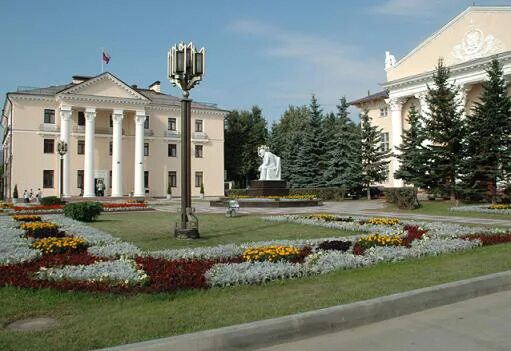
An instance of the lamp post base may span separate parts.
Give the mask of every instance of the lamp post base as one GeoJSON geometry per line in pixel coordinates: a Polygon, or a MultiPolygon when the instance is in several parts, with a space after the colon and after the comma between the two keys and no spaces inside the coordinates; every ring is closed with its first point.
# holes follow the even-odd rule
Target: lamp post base
{"type": "Polygon", "coordinates": [[[196,239],[200,238],[199,232],[197,228],[181,229],[183,228],[176,228],[174,233],[176,238],[181,239],[196,239]]]}

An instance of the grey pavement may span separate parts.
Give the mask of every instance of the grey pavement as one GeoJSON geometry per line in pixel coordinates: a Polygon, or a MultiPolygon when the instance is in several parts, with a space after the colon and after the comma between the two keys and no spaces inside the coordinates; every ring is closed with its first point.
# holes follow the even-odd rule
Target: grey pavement
{"type": "Polygon", "coordinates": [[[339,332],[333,333],[259,349],[259,351],[298,351],[303,350],[326,351],[338,350],[363,351],[432,351],[436,350],[463,351],[511,351],[511,291],[504,291],[412,314],[339,332]]]}
{"type": "MultiPolygon", "coordinates": [[[[252,214],[269,215],[292,214],[317,213],[327,213],[353,215],[368,216],[378,216],[393,217],[421,221],[439,221],[463,224],[482,225],[488,225],[504,227],[511,227],[511,220],[496,219],[453,216],[443,216],[385,211],[382,211],[388,206],[383,200],[361,200],[353,201],[347,200],[345,201],[325,201],[322,206],[294,208],[240,208],[239,214],[252,214]]],[[[221,207],[212,207],[205,200],[200,202],[194,202],[193,206],[198,214],[205,213],[225,213],[225,208],[221,207]]],[[[158,211],[177,212],[181,204],[177,200],[167,201],[163,200],[153,204],[158,211]]]]}

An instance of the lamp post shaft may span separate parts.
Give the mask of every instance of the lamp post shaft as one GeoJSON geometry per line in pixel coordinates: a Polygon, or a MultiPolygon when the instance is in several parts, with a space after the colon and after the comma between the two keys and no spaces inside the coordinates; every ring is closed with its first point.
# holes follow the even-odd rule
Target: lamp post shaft
{"type": "Polygon", "coordinates": [[[63,173],[64,163],[64,157],[62,154],[60,157],[60,198],[62,201],[63,195],[63,188],[64,182],[63,173]]]}
{"type": "Polygon", "coordinates": [[[188,214],[191,210],[191,134],[190,126],[191,122],[191,99],[183,98],[181,101],[181,123],[182,127],[181,144],[181,172],[182,176],[181,183],[181,219],[180,228],[185,230],[189,228],[188,223],[188,214]]]}

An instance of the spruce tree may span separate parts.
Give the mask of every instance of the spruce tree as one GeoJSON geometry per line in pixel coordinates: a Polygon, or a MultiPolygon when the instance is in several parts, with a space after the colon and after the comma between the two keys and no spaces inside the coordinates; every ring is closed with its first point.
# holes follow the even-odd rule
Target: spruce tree
{"type": "Polygon", "coordinates": [[[506,81],[504,80],[502,66],[495,58],[487,69],[488,80],[482,83],[482,92],[479,101],[475,103],[472,115],[468,118],[467,129],[467,154],[463,164],[464,168],[463,181],[464,194],[469,196],[478,198],[485,197],[495,203],[496,199],[497,181],[508,182],[510,173],[511,157],[511,145],[510,141],[511,125],[511,100],[507,93],[506,81]]]}
{"type": "Polygon", "coordinates": [[[462,115],[462,110],[460,105],[459,90],[452,84],[448,82],[450,73],[448,68],[443,65],[443,61],[440,59],[433,77],[434,87],[428,86],[428,93],[426,100],[429,107],[429,117],[426,121],[426,133],[432,144],[428,147],[431,151],[430,155],[431,177],[436,189],[442,192],[449,194],[451,200],[455,200],[457,189],[456,180],[459,179],[460,163],[463,156],[463,146],[465,130],[462,115]]]}
{"type": "Polygon", "coordinates": [[[390,162],[391,152],[390,150],[384,150],[382,143],[382,129],[371,125],[371,119],[366,109],[361,115],[361,152],[362,174],[362,184],[367,187],[367,196],[370,201],[370,185],[375,182],[382,182],[387,178],[389,170],[387,169],[390,162]]]}
{"type": "Polygon", "coordinates": [[[412,184],[416,187],[427,188],[431,186],[428,163],[428,150],[423,144],[426,139],[423,128],[423,119],[421,115],[417,110],[415,105],[411,104],[408,116],[409,129],[404,132],[402,136],[402,143],[397,149],[401,152],[396,156],[400,161],[400,167],[394,174],[395,179],[402,179],[407,183],[412,184]]]}
{"type": "Polygon", "coordinates": [[[328,186],[341,187],[348,191],[352,190],[360,186],[362,181],[362,173],[360,155],[361,146],[360,143],[360,134],[356,132],[359,130],[350,119],[348,109],[349,105],[343,96],[337,106],[337,111],[335,123],[332,128],[332,136],[328,143],[328,161],[325,176],[328,186]]]}
{"type": "Polygon", "coordinates": [[[273,125],[269,142],[270,150],[277,155],[281,157],[281,163],[282,179],[288,181],[293,186],[297,186],[295,180],[296,170],[296,161],[298,157],[298,153],[302,144],[302,134],[308,124],[309,114],[308,106],[290,106],[283,114],[280,120],[273,125]]]}
{"type": "Polygon", "coordinates": [[[326,162],[324,153],[325,147],[324,138],[324,134],[322,130],[322,111],[318,102],[313,94],[309,108],[309,116],[308,123],[303,130],[298,133],[300,137],[296,146],[298,149],[297,157],[294,168],[294,177],[296,181],[296,185],[300,187],[320,187],[325,185],[323,174],[326,162]]]}
{"type": "MultiPolygon", "coordinates": [[[[253,106],[250,112],[242,114],[244,118],[244,123],[246,130],[244,134],[244,140],[240,141],[243,143],[241,149],[241,157],[242,161],[240,169],[245,178],[245,185],[248,186],[250,180],[259,179],[258,168],[261,162],[257,152],[258,147],[266,144],[268,137],[268,133],[266,123],[266,121],[262,115],[262,110],[257,106],[253,106]]],[[[233,149],[227,151],[233,153],[233,149]]]]}

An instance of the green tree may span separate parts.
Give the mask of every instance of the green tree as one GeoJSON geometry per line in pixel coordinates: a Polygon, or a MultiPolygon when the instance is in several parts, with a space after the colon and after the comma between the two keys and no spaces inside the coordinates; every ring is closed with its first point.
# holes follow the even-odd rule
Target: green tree
{"type": "Polygon", "coordinates": [[[375,182],[383,182],[387,177],[389,172],[388,167],[390,161],[389,159],[392,155],[390,150],[385,150],[382,144],[382,129],[371,125],[371,118],[368,114],[367,109],[360,115],[361,123],[361,153],[362,175],[362,183],[367,189],[367,196],[370,200],[370,185],[375,182]]]}
{"type": "Polygon", "coordinates": [[[254,106],[251,111],[231,111],[226,118],[225,139],[224,151],[225,165],[229,179],[234,180],[238,186],[246,186],[250,180],[259,178],[257,172],[260,161],[257,152],[257,147],[266,143],[268,137],[268,133],[265,120],[259,107],[254,106]]]}
{"type": "Polygon", "coordinates": [[[429,188],[431,185],[428,163],[428,149],[423,145],[426,139],[424,132],[423,123],[423,118],[413,103],[409,109],[408,120],[410,128],[403,133],[402,138],[402,144],[397,148],[401,153],[396,155],[400,162],[400,167],[394,174],[395,179],[403,179],[405,182],[421,188],[429,188]]]}
{"type": "Polygon", "coordinates": [[[337,106],[337,112],[334,125],[329,127],[333,133],[328,143],[328,159],[327,168],[325,172],[326,181],[328,186],[341,187],[348,191],[357,188],[361,185],[362,181],[361,154],[360,134],[359,129],[350,119],[348,109],[349,105],[343,96],[337,106]]]}
{"type": "Polygon", "coordinates": [[[269,147],[272,152],[281,157],[282,179],[288,181],[293,186],[295,186],[295,162],[297,158],[301,143],[302,133],[308,122],[309,114],[307,106],[290,106],[283,114],[280,120],[272,125],[271,134],[269,140],[269,147]]]}
{"type": "Polygon", "coordinates": [[[322,129],[323,123],[323,117],[322,110],[315,96],[312,95],[309,107],[309,116],[308,123],[300,134],[301,138],[301,142],[298,146],[299,148],[294,168],[294,174],[296,185],[300,187],[320,187],[325,185],[323,173],[326,167],[324,133],[322,129]]]}
{"type": "Polygon", "coordinates": [[[467,154],[463,163],[463,191],[465,195],[478,198],[483,197],[489,198],[492,202],[496,201],[497,180],[509,183],[511,159],[511,144],[510,140],[511,126],[511,100],[507,93],[507,85],[503,75],[502,65],[494,58],[487,69],[488,80],[482,83],[482,93],[479,101],[475,103],[472,114],[467,125],[467,154]]]}
{"type": "Polygon", "coordinates": [[[442,60],[440,59],[433,77],[434,87],[428,86],[428,93],[426,100],[429,107],[429,117],[426,121],[426,133],[431,143],[429,147],[430,153],[431,178],[436,189],[442,192],[449,194],[451,200],[455,200],[457,189],[456,180],[459,179],[460,163],[463,156],[463,146],[465,131],[464,122],[462,118],[462,110],[460,105],[459,90],[452,84],[448,82],[450,74],[449,69],[445,67],[442,60]]]}

